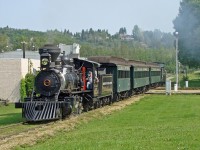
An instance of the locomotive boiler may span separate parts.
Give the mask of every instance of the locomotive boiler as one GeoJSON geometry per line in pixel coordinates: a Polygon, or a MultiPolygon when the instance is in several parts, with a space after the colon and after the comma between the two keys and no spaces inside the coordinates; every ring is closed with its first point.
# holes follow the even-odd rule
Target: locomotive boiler
{"type": "Polygon", "coordinates": [[[41,57],[41,70],[37,76],[36,75],[35,84],[36,92],[41,94],[41,96],[54,97],[53,100],[57,101],[58,95],[61,93],[69,93],[73,91],[80,90],[80,78],[77,71],[75,71],[74,67],[70,64],[70,60],[68,56],[62,55],[64,56],[59,56],[60,52],[60,50],[58,47],[54,47],[47,45],[46,46],[40,49],[39,48],[39,52],[41,57]]]}

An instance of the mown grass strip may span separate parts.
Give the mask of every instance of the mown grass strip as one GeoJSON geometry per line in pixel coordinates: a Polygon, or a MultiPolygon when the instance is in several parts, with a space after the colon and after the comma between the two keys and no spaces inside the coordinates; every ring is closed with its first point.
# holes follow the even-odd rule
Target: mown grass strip
{"type": "MultiPolygon", "coordinates": [[[[193,73],[190,73],[187,75],[189,79],[188,81],[189,85],[189,89],[200,89],[200,72],[198,71],[197,71],[193,73]]],[[[183,80],[183,76],[185,76],[185,74],[180,74],[179,79],[180,77],[180,85],[183,89],[185,86],[185,81],[183,80]]]]}
{"type": "Polygon", "coordinates": [[[2,126],[9,125],[15,123],[23,122],[22,121],[22,116],[21,109],[15,109],[15,108],[14,104],[10,104],[7,106],[0,106],[0,127],[2,126]]]}
{"type": "Polygon", "coordinates": [[[37,144],[30,147],[28,146],[18,147],[15,149],[24,149],[22,148],[31,149],[70,149],[92,150],[113,149],[157,149],[161,150],[166,149],[198,149],[200,146],[200,101],[198,95],[174,95],[170,96],[160,95],[146,96],[144,99],[120,111],[113,114],[100,117],[92,120],[87,123],[80,124],[76,129],[69,131],[61,131],[54,136],[40,140],[37,144]]]}

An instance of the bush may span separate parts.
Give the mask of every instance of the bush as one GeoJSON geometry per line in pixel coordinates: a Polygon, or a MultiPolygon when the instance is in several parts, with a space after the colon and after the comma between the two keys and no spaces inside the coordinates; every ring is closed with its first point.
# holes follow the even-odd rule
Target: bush
{"type": "Polygon", "coordinates": [[[184,75],[182,79],[184,81],[188,81],[189,79],[189,77],[184,75]]]}
{"type": "Polygon", "coordinates": [[[21,83],[20,90],[21,101],[23,101],[25,97],[30,97],[32,93],[34,85],[35,76],[32,74],[28,73],[27,75],[26,73],[25,79],[23,79],[25,78],[21,79],[21,83]]]}
{"type": "Polygon", "coordinates": [[[27,75],[26,73],[25,80],[26,94],[29,98],[30,97],[32,93],[34,85],[34,81],[35,77],[33,74],[29,73],[27,75]]]}
{"type": "Polygon", "coordinates": [[[25,79],[23,79],[25,78],[21,79],[20,90],[21,101],[24,101],[24,99],[27,95],[26,94],[26,88],[25,79]]]}

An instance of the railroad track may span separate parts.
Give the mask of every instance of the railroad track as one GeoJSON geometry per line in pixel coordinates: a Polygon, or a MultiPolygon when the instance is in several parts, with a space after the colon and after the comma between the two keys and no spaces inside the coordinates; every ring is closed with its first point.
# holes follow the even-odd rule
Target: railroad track
{"type": "MultiPolygon", "coordinates": [[[[13,124],[8,125],[1,127],[0,128],[0,141],[11,138],[13,136],[17,136],[19,134],[35,130],[39,128],[43,128],[44,127],[55,123],[57,121],[54,121],[50,122],[37,124],[33,123],[35,124],[28,124],[25,122],[21,122],[13,124]]],[[[1,146],[1,142],[0,143],[1,146]]]]}
{"type": "Polygon", "coordinates": [[[4,126],[0,127],[0,140],[2,140],[7,137],[17,134],[19,132],[18,129],[21,128],[19,127],[23,125],[23,122],[19,122],[21,123],[17,123],[4,126]]]}
{"type": "Polygon", "coordinates": [[[1,130],[8,129],[6,128],[10,128],[20,125],[24,124],[22,123],[24,122],[20,122],[18,123],[7,125],[0,127],[0,132],[1,134],[1,130]]]}
{"type": "MultiPolygon", "coordinates": [[[[41,122],[37,123],[39,122],[31,123],[25,122],[21,122],[0,127],[0,147],[2,143],[1,141],[7,139],[11,139],[11,138],[21,134],[22,133],[24,134],[30,132],[40,129],[42,129],[49,126],[53,125],[60,121],[61,120],[54,120],[56,121],[41,122]]],[[[69,119],[78,116],[74,114],[73,113],[70,117],[66,118],[60,122],[65,121],[69,120],[69,119]]]]}

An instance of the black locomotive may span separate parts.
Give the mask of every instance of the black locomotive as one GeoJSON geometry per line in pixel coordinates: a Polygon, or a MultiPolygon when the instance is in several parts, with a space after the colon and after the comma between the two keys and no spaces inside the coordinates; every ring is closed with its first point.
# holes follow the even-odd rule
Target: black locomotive
{"type": "Polygon", "coordinates": [[[22,102],[15,103],[16,108],[22,108],[22,116],[27,121],[39,121],[61,119],[73,113],[79,114],[79,113],[107,105],[124,98],[129,97],[137,93],[145,92],[147,90],[151,87],[161,85],[165,80],[165,76],[163,64],[140,62],[141,61],[126,60],[121,58],[106,56],[108,57],[91,57],[87,59],[81,59],[77,57],[71,57],[74,55],[65,55],[64,50],[61,54],[61,49],[53,45],[46,45],[39,49],[40,59],[40,71],[35,79],[35,89],[33,92],[31,97],[27,98],[22,102]]]}

